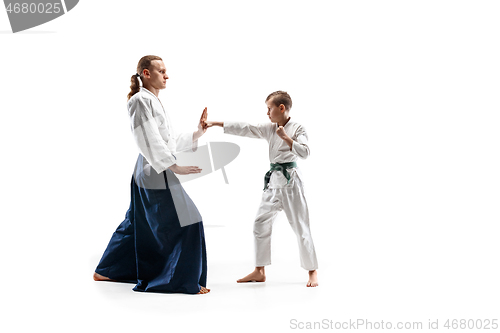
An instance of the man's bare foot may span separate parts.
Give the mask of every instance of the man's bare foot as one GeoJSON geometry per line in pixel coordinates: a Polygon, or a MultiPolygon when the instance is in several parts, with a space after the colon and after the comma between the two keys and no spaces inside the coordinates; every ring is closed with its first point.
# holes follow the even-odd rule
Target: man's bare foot
{"type": "Polygon", "coordinates": [[[250,282],[265,282],[266,280],[265,272],[264,267],[256,267],[254,271],[243,278],[242,278],[236,281],[239,283],[250,282]]]}
{"type": "Polygon", "coordinates": [[[196,294],[205,294],[210,292],[210,289],[204,288],[206,287],[201,286],[200,291],[196,294]]]}
{"type": "Polygon", "coordinates": [[[96,281],[113,281],[107,277],[101,275],[97,273],[94,273],[93,278],[96,281]]]}
{"type": "Polygon", "coordinates": [[[317,272],[316,270],[311,270],[313,271],[309,271],[309,280],[306,286],[309,287],[315,287],[319,285],[318,283],[317,272]]]}

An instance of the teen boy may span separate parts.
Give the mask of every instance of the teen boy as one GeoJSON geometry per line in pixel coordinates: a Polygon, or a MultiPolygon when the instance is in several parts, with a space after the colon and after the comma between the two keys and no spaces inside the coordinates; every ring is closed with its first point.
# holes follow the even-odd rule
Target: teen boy
{"type": "Polygon", "coordinates": [[[300,124],[290,121],[289,113],[292,106],[292,101],[288,93],[281,91],[272,92],[266,99],[267,113],[271,122],[266,124],[253,125],[242,122],[222,122],[206,121],[207,127],[219,126],[224,128],[224,133],[254,138],[267,139],[269,146],[269,155],[271,167],[265,176],[262,200],[257,213],[254,224],[255,258],[256,266],[254,271],[236,282],[264,282],[266,279],[264,266],[271,264],[271,241],[272,225],[279,211],[284,210],[288,220],[297,237],[299,248],[301,267],[309,271],[309,278],[307,287],[318,287],[317,270],[317,260],[314,246],[309,227],[309,214],[300,171],[297,167],[296,161],[300,158],[304,159],[309,156],[308,138],[305,129],[300,124]]]}

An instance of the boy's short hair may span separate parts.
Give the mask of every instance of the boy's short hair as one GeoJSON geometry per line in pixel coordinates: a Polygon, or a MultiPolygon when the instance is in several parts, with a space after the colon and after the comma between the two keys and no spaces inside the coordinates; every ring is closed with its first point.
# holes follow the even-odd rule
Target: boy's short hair
{"type": "Polygon", "coordinates": [[[292,107],[292,101],[290,96],[287,92],[283,91],[276,91],[272,93],[266,98],[265,102],[267,102],[270,100],[277,106],[281,105],[282,104],[284,105],[286,110],[290,110],[292,107]]]}

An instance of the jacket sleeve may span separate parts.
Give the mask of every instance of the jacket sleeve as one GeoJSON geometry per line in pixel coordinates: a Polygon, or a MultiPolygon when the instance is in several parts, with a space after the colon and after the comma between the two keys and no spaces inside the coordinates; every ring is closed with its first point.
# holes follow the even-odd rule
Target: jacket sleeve
{"type": "Polygon", "coordinates": [[[195,152],[197,150],[198,146],[198,140],[194,141],[193,142],[193,138],[194,132],[190,132],[186,133],[182,133],[177,135],[175,135],[176,145],[176,152],[180,152],[189,151],[195,152]]]}
{"type": "Polygon", "coordinates": [[[131,127],[134,139],[140,152],[152,166],[158,174],[162,172],[175,163],[175,159],[161,135],[159,131],[157,123],[153,116],[151,106],[144,99],[139,96],[136,98],[129,99],[128,108],[131,123],[131,127]]]}
{"type": "Polygon", "coordinates": [[[308,137],[306,132],[303,126],[299,126],[296,131],[293,139],[292,150],[291,148],[292,153],[303,159],[306,159],[310,154],[310,150],[308,144],[308,137]]]}
{"type": "Polygon", "coordinates": [[[224,121],[224,133],[252,138],[261,138],[269,140],[270,128],[269,124],[263,124],[253,125],[243,122],[228,122],[224,121]]]}

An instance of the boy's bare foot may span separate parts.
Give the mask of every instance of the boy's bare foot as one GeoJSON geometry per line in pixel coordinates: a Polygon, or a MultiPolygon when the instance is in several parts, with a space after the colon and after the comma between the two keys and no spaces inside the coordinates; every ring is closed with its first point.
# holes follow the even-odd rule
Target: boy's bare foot
{"type": "Polygon", "coordinates": [[[206,287],[201,286],[200,291],[196,294],[205,294],[210,292],[210,289],[204,288],[206,287]]]}
{"type": "Polygon", "coordinates": [[[309,280],[306,286],[309,287],[315,287],[319,285],[318,283],[317,272],[316,270],[311,270],[313,271],[309,271],[309,280]]]}
{"type": "Polygon", "coordinates": [[[236,281],[239,283],[250,282],[265,282],[266,279],[264,267],[256,267],[254,271],[243,278],[242,278],[236,281]]]}
{"type": "Polygon", "coordinates": [[[113,281],[107,277],[101,275],[97,273],[94,273],[93,278],[96,281],[113,281]]]}

